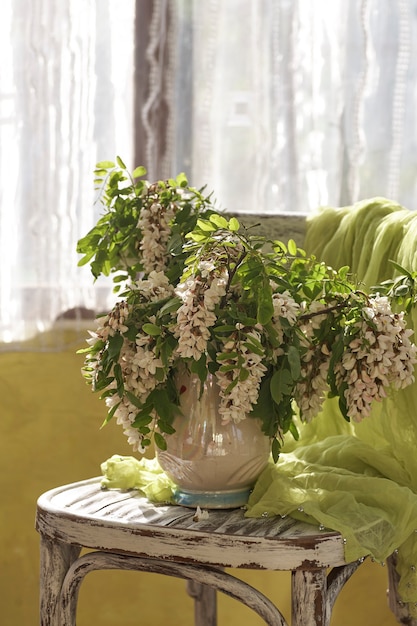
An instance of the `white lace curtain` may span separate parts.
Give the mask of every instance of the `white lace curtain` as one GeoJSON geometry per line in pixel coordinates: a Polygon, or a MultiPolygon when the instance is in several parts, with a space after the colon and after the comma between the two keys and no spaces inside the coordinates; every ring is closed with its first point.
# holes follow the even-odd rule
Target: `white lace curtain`
{"type": "Polygon", "coordinates": [[[178,69],[182,82],[177,84],[176,134],[175,145],[176,166],[192,173],[193,182],[214,188],[221,204],[230,210],[255,213],[297,212],[307,213],[320,204],[343,205],[369,196],[382,195],[394,198],[412,209],[417,208],[417,6],[416,0],[249,0],[206,0],[202,2],[183,0],[178,47],[182,55],[179,59],[178,69]]]}
{"type": "Polygon", "coordinates": [[[0,81],[0,340],[5,348],[46,328],[61,312],[81,305],[96,310],[108,304],[109,285],[94,285],[87,269],[77,269],[76,240],[90,228],[100,213],[93,205],[92,171],[96,161],[120,154],[130,166],[145,164],[151,179],[185,171],[192,184],[214,190],[219,206],[232,211],[265,214],[292,212],[302,215],[321,204],[343,205],[368,196],[385,195],[414,210],[417,206],[417,0],[226,0],[99,0],[67,0],[63,3],[50,0],[4,0],[0,25],[1,66],[0,81]]]}
{"type": "Polygon", "coordinates": [[[105,303],[108,288],[95,287],[87,268],[77,268],[76,242],[93,224],[99,214],[99,208],[94,206],[93,169],[98,159],[113,157],[119,151],[129,161],[132,152],[133,62],[134,2],[113,0],[67,0],[60,2],[49,0],[3,0],[0,24],[0,46],[2,59],[0,77],[0,337],[5,349],[13,348],[15,343],[41,333],[64,311],[81,306],[94,310],[105,303]]]}

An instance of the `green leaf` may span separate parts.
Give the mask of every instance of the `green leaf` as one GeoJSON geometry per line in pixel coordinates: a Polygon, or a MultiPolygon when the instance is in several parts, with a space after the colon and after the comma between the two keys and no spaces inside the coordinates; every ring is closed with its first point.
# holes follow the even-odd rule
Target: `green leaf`
{"type": "Polygon", "coordinates": [[[206,232],[213,232],[217,229],[216,228],[210,221],[201,219],[197,219],[197,227],[206,232]]]}
{"type": "Polygon", "coordinates": [[[287,252],[287,246],[282,242],[278,240],[275,240],[273,243],[273,248],[275,252],[279,255],[286,254],[287,252]]]}
{"type": "Polygon", "coordinates": [[[122,397],[124,392],[124,385],[122,371],[121,367],[119,363],[116,363],[113,369],[117,385],[117,392],[120,397],[122,397]]]}
{"type": "Polygon", "coordinates": [[[288,251],[290,255],[295,256],[297,255],[297,246],[294,240],[292,239],[291,238],[288,242],[288,251]]]}
{"type": "Polygon", "coordinates": [[[131,392],[127,390],[125,390],[125,394],[127,398],[136,408],[140,409],[142,408],[142,404],[138,398],[131,392]]]}
{"type": "Polygon", "coordinates": [[[101,170],[106,170],[111,169],[115,167],[115,163],[111,161],[105,160],[103,161],[101,161],[96,164],[96,169],[101,170]]]}
{"type": "Polygon", "coordinates": [[[101,428],[102,428],[109,423],[109,422],[113,417],[118,407],[119,407],[121,403],[119,402],[111,408],[111,409],[108,413],[104,421],[101,426],[101,428]]]}
{"type": "Polygon", "coordinates": [[[224,365],[220,366],[219,371],[222,372],[227,372],[232,371],[238,369],[238,365],[235,363],[231,363],[233,364],[224,365]]]}
{"type": "Polygon", "coordinates": [[[227,219],[217,213],[212,213],[209,218],[211,222],[217,226],[219,228],[225,229],[228,227],[228,223],[227,219]]]}
{"type": "Polygon", "coordinates": [[[83,354],[91,352],[91,346],[89,346],[85,348],[81,348],[76,351],[76,354],[83,354]]]}
{"type": "Polygon", "coordinates": [[[145,323],[144,325],[143,323],[142,329],[145,333],[151,336],[156,336],[161,335],[162,331],[160,327],[154,324],[149,323],[145,323]]]}
{"type": "Polygon", "coordinates": [[[163,382],[165,378],[165,372],[163,368],[156,368],[155,373],[155,377],[158,382],[163,382]]]}
{"type": "Polygon", "coordinates": [[[334,396],[338,395],[339,391],[336,386],[336,376],[335,378],[336,365],[341,359],[343,354],[344,348],[344,344],[343,337],[339,337],[332,345],[330,361],[329,360],[328,381],[331,391],[334,396]]]}
{"type": "Polygon", "coordinates": [[[94,169],[94,174],[97,178],[94,179],[94,183],[100,185],[100,186],[103,184],[104,180],[108,173],[109,172],[105,169],[96,169],[95,171],[94,169]]]}
{"type": "Polygon", "coordinates": [[[160,434],[160,433],[156,432],[154,434],[154,440],[157,447],[161,450],[165,451],[167,448],[167,444],[164,437],[160,434]]]}
{"type": "Polygon", "coordinates": [[[185,235],[185,237],[191,239],[197,243],[204,241],[207,239],[207,236],[203,234],[201,234],[194,232],[190,232],[185,235]]]}
{"type": "Polygon", "coordinates": [[[119,275],[114,275],[112,279],[114,283],[121,283],[127,280],[128,279],[128,275],[126,274],[121,274],[119,275]]]}
{"type": "Polygon", "coordinates": [[[124,337],[119,333],[114,334],[116,335],[110,336],[109,335],[107,352],[110,360],[117,360],[120,354],[120,352],[124,342],[124,337]]]}
{"type": "Polygon", "coordinates": [[[290,431],[295,441],[298,441],[300,436],[297,427],[293,421],[291,420],[289,427],[289,431],[290,431]]]}
{"type": "Polygon", "coordinates": [[[260,324],[264,325],[268,323],[271,319],[273,315],[274,311],[272,297],[272,292],[271,287],[268,281],[264,280],[257,293],[258,299],[257,316],[257,320],[260,324]]]}
{"type": "Polygon", "coordinates": [[[114,377],[113,376],[111,377],[107,377],[99,378],[95,381],[94,382],[94,391],[98,392],[103,390],[114,381],[114,377]]]}
{"type": "Polygon", "coordinates": [[[239,380],[242,381],[246,381],[249,376],[249,370],[247,370],[241,369],[239,375],[239,380]]]}
{"type": "Polygon", "coordinates": [[[206,360],[207,362],[206,356],[207,355],[203,354],[202,355],[198,361],[192,361],[190,369],[192,373],[193,373],[197,374],[201,382],[205,381],[207,377],[207,365],[206,360]]]}
{"type": "Polygon", "coordinates": [[[216,334],[219,333],[223,333],[225,332],[230,333],[235,331],[236,329],[234,325],[219,325],[221,326],[217,326],[213,329],[216,334]]]}
{"type": "Polygon", "coordinates": [[[177,311],[182,302],[180,298],[176,297],[169,300],[160,308],[159,312],[159,316],[175,312],[177,311]]]}
{"type": "Polygon", "coordinates": [[[301,363],[299,350],[294,346],[290,346],[288,350],[287,356],[290,367],[292,379],[295,381],[300,377],[301,371],[301,363]]]}
{"type": "Polygon", "coordinates": [[[391,259],[390,258],[389,262],[396,270],[400,272],[400,274],[407,276],[408,278],[412,278],[412,273],[402,266],[393,260],[391,259]]]}
{"type": "Polygon", "coordinates": [[[106,398],[111,397],[117,393],[117,390],[112,388],[110,389],[106,389],[99,397],[100,400],[102,400],[106,398]]]}
{"type": "Polygon", "coordinates": [[[87,254],[79,260],[77,265],[81,267],[82,266],[86,265],[94,256],[95,255],[95,251],[93,250],[87,254]]]}
{"type": "Polygon", "coordinates": [[[157,424],[157,425],[160,431],[166,434],[173,434],[175,433],[175,429],[171,424],[160,419],[157,424]]]}
{"type": "Polygon", "coordinates": [[[339,389],[338,391],[339,393],[339,402],[338,402],[340,410],[344,418],[347,422],[350,422],[350,418],[348,414],[348,410],[347,401],[345,396],[345,392],[348,387],[347,383],[343,383],[339,389]]]}
{"type": "Polygon", "coordinates": [[[409,286],[405,284],[401,284],[403,285],[400,285],[394,289],[394,295],[397,297],[402,297],[408,294],[410,290],[409,286]]]}
{"type": "Polygon", "coordinates": [[[141,432],[143,432],[148,424],[150,424],[153,420],[152,416],[145,412],[140,412],[136,417],[133,423],[132,422],[132,427],[136,428],[137,429],[141,432]]]}
{"type": "Polygon", "coordinates": [[[176,342],[175,338],[170,335],[168,335],[162,342],[158,343],[158,353],[160,357],[165,368],[169,366],[170,359],[176,347],[176,342]]]}
{"type": "Polygon", "coordinates": [[[276,464],[279,459],[280,454],[281,450],[281,446],[277,438],[275,436],[272,441],[271,448],[271,449],[273,460],[276,464]]]}
{"type": "Polygon", "coordinates": [[[238,357],[239,355],[239,353],[235,351],[227,353],[219,353],[216,355],[216,359],[217,361],[221,361],[230,359],[234,359],[238,357]]]}
{"type": "Polygon", "coordinates": [[[188,186],[188,181],[186,176],[185,173],[181,172],[176,178],[176,185],[179,187],[184,188],[188,186]]]}
{"type": "Polygon", "coordinates": [[[127,169],[125,164],[119,155],[118,157],[117,155],[116,159],[119,166],[121,168],[125,170],[127,169]]]}
{"type": "Polygon", "coordinates": [[[148,400],[153,402],[156,411],[159,417],[164,421],[170,422],[174,416],[178,411],[178,407],[172,403],[167,393],[166,389],[157,388],[148,396],[148,400]]]}
{"type": "Polygon", "coordinates": [[[181,255],[183,252],[183,239],[180,233],[174,233],[170,238],[167,247],[169,253],[175,256],[181,255]]]}
{"type": "Polygon", "coordinates": [[[280,403],[285,395],[289,396],[292,392],[293,385],[293,381],[291,375],[289,371],[284,369],[276,371],[272,377],[270,385],[271,394],[273,399],[276,404],[280,404],[280,403]]]}
{"type": "Polygon", "coordinates": [[[132,173],[132,178],[138,178],[143,176],[146,175],[147,171],[145,167],[143,166],[139,166],[135,168],[132,173]]]}
{"type": "Polygon", "coordinates": [[[229,394],[232,390],[238,384],[239,380],[240,379],[236,378],[232,380],[226,388],[224,394],[225,392],[225,395],[229,394]]]}
{"type": "Polygon", "coordinates": [[[128,340],[132,342],[135,342],[138,332],[136,327],[133,323],[132,325],[128,327],[128,329],[124,334],[123,336],[128,340]]]}
{"type": "Polygon", "coordinates": [[[232,217],[229,221],[229,229],[234,232],[238,231],[240,228],[240,224],[238,220],[236,218],[232,217]]]}
{"type": "Polygon", "coordinates": [[[244,343],[245,347],[246,347],[252,352],[258,355],[259,356],[264,356],[265,354],[265,350],[261,343],[254,337],[248,336],[246,341],[244,343]]]}

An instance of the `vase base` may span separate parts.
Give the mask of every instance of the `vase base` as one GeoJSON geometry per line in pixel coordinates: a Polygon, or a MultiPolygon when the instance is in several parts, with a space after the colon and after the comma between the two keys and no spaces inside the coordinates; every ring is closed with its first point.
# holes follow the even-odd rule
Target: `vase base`
{"type": "Polygon", "coordinates": [[[233,490],[219,491],[197,491],[177,488],[173,495],[174,502],[179,505],[187,507],[196,508],[198,507],[206,509],[226,509],[239,508],[247,504],[249,496],[251,492],[251,488],[245,488],[233,490]]]}

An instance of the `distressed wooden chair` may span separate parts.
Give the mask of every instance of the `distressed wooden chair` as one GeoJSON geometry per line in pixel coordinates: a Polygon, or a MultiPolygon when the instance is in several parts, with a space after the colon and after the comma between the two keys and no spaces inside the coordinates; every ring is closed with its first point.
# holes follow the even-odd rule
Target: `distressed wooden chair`
{"type": "MultiPolygon", "coordinates": [[[[187,590],[195,602],[195,626],[213,626],[217,623],[216,592],[220,591],[240,601],[252,609],[270,626],[288,626],[286,621],[277,607],[264,595],[246,583],[225,572],[223,568],[247,568],[261,570],[286,570],[292,572],[292,626],[329,626],[333,606],[340,590],[362,561],[345,564],[342,537],[339,533],[323,530],[286,518],[247,519],[241,510],[210,511],[207,518],[198,519],[195,510],[177,506],[154,506],[137,492],[124,492],[100,489],[100,479],[96,478],[53,489],[40,496],[37,507],[36,526],[41,538],[40,626],[75,626],[78,590],[86,574],[95,570],[113,569],[146,571],[182,578],[188,581],[187,590]],[[94,550],[80,556],[82,547],[94,550]]],[[[403,624],[412,624],[404,608],[396,600],[396,580],[392,569],[392,590],[390,602],[396,616],[403,624]]]]}

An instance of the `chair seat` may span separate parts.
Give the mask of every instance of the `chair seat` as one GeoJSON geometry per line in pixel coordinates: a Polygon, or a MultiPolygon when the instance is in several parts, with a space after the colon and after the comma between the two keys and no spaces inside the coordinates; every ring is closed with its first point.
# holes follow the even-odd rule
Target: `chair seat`
{"type": "Polygon", "coordinates": [[[297,521],[288,517],[282,518],[278,517],[255,519],[245,518],[243,509],[229,510],[211,510],[206,519],[196,520],[196,510],[173,505],[155,506],[136,491],[103,490],[100,486],[100,478],[95,478],[51,490],[40,497],[38,503],[36,527],[40,533],[67,543],[81,544],[85,547],[118,551],[152,557],[202,563],[223,567],[277,570],[289,570],[339,566],[345,563],[343,552],[343,539],[338,532],[322,530],[315,526],[297,521]]]}

